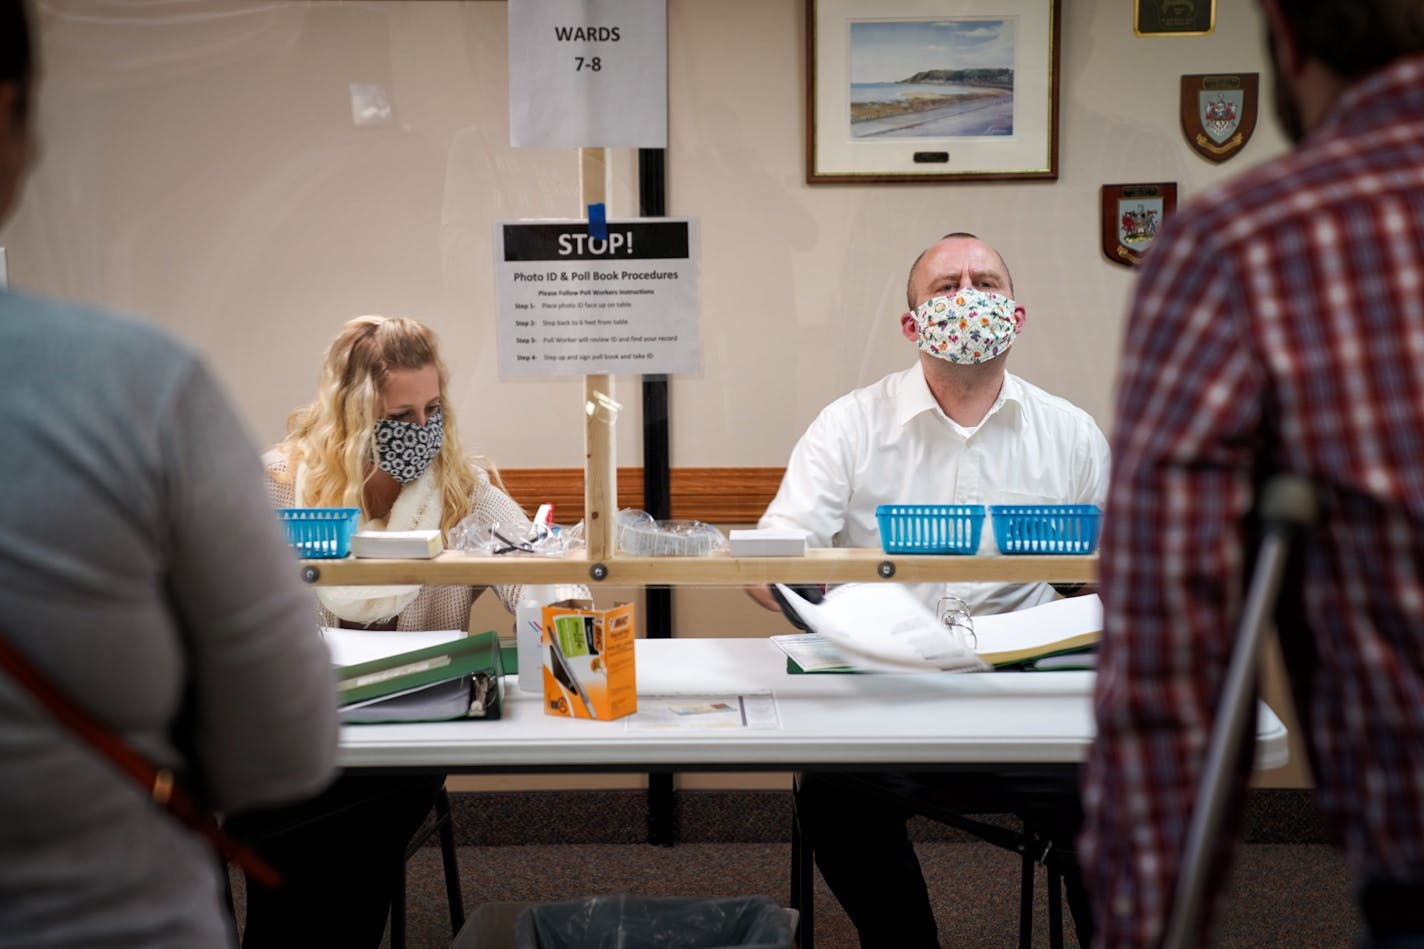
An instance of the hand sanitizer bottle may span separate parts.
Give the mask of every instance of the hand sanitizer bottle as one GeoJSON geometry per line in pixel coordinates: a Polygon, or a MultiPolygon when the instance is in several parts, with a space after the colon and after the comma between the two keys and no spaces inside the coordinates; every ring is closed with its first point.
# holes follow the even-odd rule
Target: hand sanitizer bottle
{"type": "Polygon", "coordinates": [[[516,636],[518,671],[518,686],[521,691],[543,693],[543,683],[542,612],[543,606],[557,598],[554,587],[547,585],[533,585],[524,587],[523,596],[516,608],[516,636]]]}

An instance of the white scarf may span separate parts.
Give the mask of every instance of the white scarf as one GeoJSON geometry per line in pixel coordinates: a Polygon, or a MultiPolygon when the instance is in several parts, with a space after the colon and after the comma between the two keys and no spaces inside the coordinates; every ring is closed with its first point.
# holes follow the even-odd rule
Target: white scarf
{"type": "MultiPolygon", "coordinates": [[[[320,604],[340,619],[364,625],[389,619],[400,613],[416,599],[421,589],[420,585],[350,586],[319,586],[314,587],[320,604]]],[[[432,465],[419,478],[403,487],[386,519],[375,518],[359,523],[359,529],[367,531],[402,531],[428,529],[439,529],[443,512],[443,504],[432,465]]],[[[295,478],[294,490],[296,507],[305,506],[305,465],[299,465],[295,478]]]]}

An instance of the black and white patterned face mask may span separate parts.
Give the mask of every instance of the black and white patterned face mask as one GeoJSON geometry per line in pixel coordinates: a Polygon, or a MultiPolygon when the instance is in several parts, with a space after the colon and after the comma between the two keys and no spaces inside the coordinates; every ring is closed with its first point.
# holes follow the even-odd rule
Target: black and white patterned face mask
{"type": "Polygon", "coordinates": [[[408,484],[421,476],[437,456],[443,441],[443,411],[438,410],[429,416],[425,425],[388,419],[377,420],[375,431],[375,449],[377,466],[401,484],[408,484]]]}

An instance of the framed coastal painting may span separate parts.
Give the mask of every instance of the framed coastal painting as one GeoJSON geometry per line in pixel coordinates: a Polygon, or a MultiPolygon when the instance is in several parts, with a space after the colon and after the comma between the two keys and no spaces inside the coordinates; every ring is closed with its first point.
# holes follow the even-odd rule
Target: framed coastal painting
{"type": "Polygon", "coordinates": [[[814,183],[937,182],[1057,178],[1058,86],[1060,0],[807,0],[807,182],[814,183]]]}

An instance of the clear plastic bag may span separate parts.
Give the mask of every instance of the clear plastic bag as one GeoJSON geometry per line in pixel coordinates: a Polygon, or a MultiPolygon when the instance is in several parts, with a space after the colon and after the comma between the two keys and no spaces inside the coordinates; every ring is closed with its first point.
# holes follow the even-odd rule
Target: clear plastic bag
{"type": "Polygon", "coordinates": [[[626,509],[619,512],[617,523],[618,547],[625,553],[636,556],[705,556],[728,549],[727,539],[718,528],[700,521],[658,521],[645,511],[626,509]]]}
{"type": "Polygon", "coordinates": [[[570,551],[584,548],[586,544],[582,521],[570,527],[548,526],[539,523],[511,525],[479,522],[472,514],[446,532],[446,548],[486,555],[529,555],[559,557],[570,551]]]}
{"type": "Polygon", "coordinates": [[[634,946],[644,949],[725,949],[748,946],[754,949],[790,949],[793,943],[793,915],[765,896],[711,899],[635,897],[617,894],[532,906],[520,914],[515,923],[516,949],[623,949],[634,946]]]}

